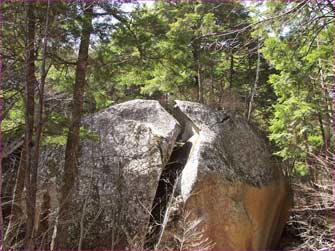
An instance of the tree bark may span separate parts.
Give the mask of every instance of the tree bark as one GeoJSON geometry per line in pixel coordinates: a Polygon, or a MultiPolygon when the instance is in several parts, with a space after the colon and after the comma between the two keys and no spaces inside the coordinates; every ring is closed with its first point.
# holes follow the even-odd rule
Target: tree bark
{"type": "MultiPolygon", "coordinates": [[[[323,147],[327,157],[327,153],[330,149],[331,136],[331,132],[332,118],[331,120],[332,114],[331,101],[329,101],[329,95],[326,84],[324,75],[322,62],[320,58],[318,59],[320,78],[320,83],[322,92],[322,96],[323,104],[325,110],[324,115],[325,113],[324,119],[325,117],[324,128],[324,145],[323,147]]],[[[317,44],[317,48],[321,47],[320,46],[320,42],[318,37],[316,40],[317,44]]]]}
{"type": "MultiPolygon", "coordinates": [[[[244,116],[247,118],[248,117],[249,109],[250,96],[252,92],[253,86],[250,87],[250,92],[245,98],[245,107],[244,116]]],[[[247,50],[249,51],[248,54],[248,69],[247,73],[248,79],[251,79],[252,77],[252,62],[251,58],[252,54],[250,52],[250,48],[247,50]]]]}
{"type": "Polygon", "coordinates": [[[252,89],[250,100],[248,110],[248,114],[247,119],[249,122],[251,115],[252,111],[252,107],[254,99],[254,97],[256,93],[258,85],[259,78],[260,64],[260,44],[258,40],[257,49],[257,56],[256,71],[256,75],[253,90],[252,89]]]}
{"type": "Polygon", "coordinates": [[[199,103],[204,103],[203,82],[202,84],[201,74],[201,70],[200,53],[200,41],[196,39],[192,42],[192,50],[193,58],[195,65],[194,64],[194,69],[196,73],[195,78],[195,86],[196,84],[198,88],[197,91],[197,99],[199,103]]]}
{"type": "Polygon", "coordinates": [[[220,106],[222,105],[223,97],[224,92],[223,87],[224,84],[222,80],[220,80],[218,81],[219,95],[219,102],[220,106]]]}
{"type": "Polygon", "coordinates": [[[36,196],[33,192],[31,181],[31,168],[33,153],[34,144],[33,140],[34,124],[34,92],[36,83],[35,70],[35,47],[34,49],[35,41],[35,24],[36,20],[35,13],[35,2],[28,2],[27,5],[26,15],[27,21],[26,48],[26,68],[25,101],[25,152],[26,150],[25,159],[26,163],[25,164],[26,169],[25,174],[26,196],[27,214],[27,218],[25,234],[24,241],[24,247],[27,251],[33,249],[33,235],[35,216],[35,208],[36,196]]]}
{"type": "Polygon", "coordinates": [[[215,86],[213,73],[214,69],[214,64],[211,64],[210,69],[210,76],[211,90],[212,100],[216,100],[215,93],[215,86]]]}
{"type": "MultiPolygon", "coordinates": [[[[31,194],[30,198],[34,204],[34,216],[35,214],[36,201],[37,191],[37,183],[38,169],[40,153],[40,143],[42,134],[43,124],[44,102],[44,91],[45,81],[47,76],[46,63],[46,57],[48,37],[49,19],[50,4],[50,0],[48,0],[46,18],[44,30],[44,34],[42,50],[41,74],[40,83],[38,87],[38,105],[37,109],[36,130],[34,140],[34,150],[32,155],[30,179],[31,194]]],[[[48,221],[42,220],[41,224],[44,224],[48,221]]],[[[36,235],[31,237],[35,240],[36,235]]],[[[38,229],[36,229],[37,233],[38,235],[38,229]]],[[[38,226],[34,226],[35,229],[38,226]]]]}
{"type": "Polygon", "coordinates": [[[198,88],[198,102],[203,104],[204,102],[203,85],[201,77],[201,66],[199,56],[198,54],[197,63],[197,72],[198,88]]]}
{"type": "Polygon", "coordinates": [[[43,195],[40,213],[38,229],[36,231],[36,237],[35,235],[36,243],[36,249],[41,250],[48,250],[49,240],[49,231],[48,233],[49,225],[49,216],[51,208],[51,199],[49,195],[49,191],[46,191],[43,195]]]}
{"type": "Polygon", "coordinates": [[[322,151],[325,152],[327,148],[326,149],[327,144],[327,140],[324,128],[322,117],[322,112],[318,112],[318,118],[320,129],[321,134],[322,136],[323,144],[322,151]]]}
{"type": "Polygon", "coordinates": [[[85,79],[86,75],[88,59],[88,52],[90,40],[90,36],[92,31],[93,3],[88,1],[85,6],[84,15],[81,38],[77,64],[76,68],[72,110],[72,119],[68,134],[65,152],[65,158],[63,182],[61,190],[61,196],[57,230],[55,242],[55,249],[68,249],[68,231],[69,223],[71,220],[70,210],[72,202],[72,197],[77,179],[78,170],[77,161],[79,153],[80,133],[80,129],[83,106],[84,89],[86,81],[85,79]]]}
{"type": "MultiPolygon", "coordinates": [[[[4,116],[4,106],[3,87],[2,80],[3,80],[2,76],[3,72],[3,53],[0,53],[0,129],[2,128],[2,123],[4,116]]],[[[2,130],[0,130],[0,175],[2,176],[2,170],[3,150],[3,137],[2,130]]],[[[0,4],[0,38],[4,38],[3,37],[2,27],[3,21],[3,6],[4,5],[0,4]]],[[[2,225],[3,227],[3,221],[2,210],[0,210],[0,230],[2,234],[3,230],[2,225]]],[[[0,250],[4,249],[3,248],[3,242],[1,236],[0,237],[0,250]]],[[[0,39],[0,47],[2,51],[3,49],[3,44],[2,39],[0,39]]],[[[2,194],[2,187],[0,184],[0,194],[1,196],[2,194]]],[[[0,204],[2,199],[0,195],[0,197],[0,204]]]]}
{"type": "Polygon", "coordinates": [[[230,75],[229,82],[229,90],[230,88],[230,91],[233,86],[234,69],[234,55],[232,50],[231,49],[230,58],[230,73],[229,77],[230,75]]]}

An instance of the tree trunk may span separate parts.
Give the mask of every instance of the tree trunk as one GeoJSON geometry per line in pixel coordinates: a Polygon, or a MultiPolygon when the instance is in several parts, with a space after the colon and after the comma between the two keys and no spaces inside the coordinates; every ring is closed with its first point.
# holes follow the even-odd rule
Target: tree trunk
{"type": "Polygon", "coordinates": [[[320,129],[320,130],[322,137],[323,142],[322,151],[325,152],[326,152],[327,148],[326,149],[327,144],[327,140],[324,128],[322,117],[322,112],[318,112],[318,118],[320,129]]]}
{"type": "Polygon", "coordinates": [[[258,40],[257,49],[257,56],[256,71],[256,75],[253,90],[252,89],[250,100],[248,109],[248,113],[247,120],[250,120],[251,115],[252,111],[252,107],[254,99],[254,97],[256,93],[258,85],[259,78],[260,62],[260,45],[258,40]]]}
{"type": "Polygon", "coordinates": [[[43,195],[40,213],[39,218],[39,223],[38,228],[36,231],[36,237],[35,235],[36,243],[36,249],[41,250],[47,250],[49,249],[48,244],[49,246],[49,231],[48,233],[49,225],[49,218],[51,207],[51,199],[49,195],[49,191],[46,191],[43,195]]]}
{"type": "MultiPolygon", "coordinates": [[[[37,183],[38,167],[39,163],[40,151],[40,144],[42,133],[43,126],[44,92],[45,81],[47,76],[46,63],[46,57],[48,37],[49,18],[50,4],[50,0],[48,2],[44,32],[42,51],[41,74],[41,78],[40,83],[38,89],[38,101],[36,127],[34,142],[34,150],[32,155],[30,179],[31,194],[32,202],[36,207],[37,183]]],[[[37,234],[31,238],[39,237],[39,234],[36,228],[37,234]]],[[[41,224],[44,224],[48,221],[42,220],[41,224]]],[[[34,226],[35,228],[38,226],[34,226]]],[[[35,216],[35,209],[34,214],[35,216]]]]}
{"type": "MultiPolygon", "coordinates": [[[[322,92],[322,96],[323,104],[325,112],[324,111],[325,116],[324,129],[324,144],[323,148],[327,157],[327,153],[330,149],[331,135],[331,128],[332,122],[331,115],[332,113],[331,102],[328,97],[329,97],[329,94],[326,86],[324,73],[323,71],[323,67],[321,59],[320,58],[318,59],[320,78],[320,83],[322,92]]],[[[317,48],[321,47],[320,46],[320,42],[318,37],[316,41],[317,43],[317,48]]]]}
{"type": "Polygon", "coordinates": [[[71,215],[70,210],[72,201],[72,197],[77,179],[78,168],[77,165],[78,154],[80,139],[80,128],[83,105],[83,100],[86,74],[88,59],[88,52],[90,40],[90,35],[92,31],[93,2],[87,2],[85,7],[81,38],[77,64],[76,68],[72,110],[72,119],[68,134],[65,152],[65,158],[63,182],[61,190],[61,196],[57,230],[55,242],[55,249],[68,249],[68,231],[69,223],[71,220],[71,215]]]}
{"type": "Polygon", "coordinates": [[[211,86],[211,90],[212,100],[216,100],[215,93],[214,78],[213,73],[214,69],[214,65],[212,64],[211,63],[210,70],[210,76],[211,86]]]}
{"type": "MultiPolygon", "coordinates": [[[[250,96],[252,92],[253,86],[250,87],[250,92],[245,98],[245,110],[244,115],[247,119],[248,115],[249,109],[250,96]]],[[[250,48],[247,50],[249,51],[248,56],[248,69],[247,73],[248,79],[247,81],[252,78],[252,65],[251,56],[252,56],[250,52],[250,48]]]]}
{"type": "Polygon", "coordinates": [[[203,84],[201,78],[201,72],[200,53],[200,41],[196,39],[195,39],[192,44],[192,49],[193,59],[195,63],[194,67],[195,73],[196,71],[195,80],[195,84],[196,84],[198,88],[197,93],[197,99],[199,103],[204,103],[203,88],[203,84]]]}
{"type": "Polygon", "coordinates": [[[224,84],[222,80],[220,80],[219,82],[218,80],[219,94],[219,102],[220,106],[222,105],[223,97],[224,90],[223,92],[223,86],[224,84]]]}
{"type": "Polygon", "coordinates": [[[229,82],[229,88],[231,91],[231,89],[233,85],[234,69],[234,55],[232,50],[231,49],[230,58],[230,73],[229,77],[230,75],[229,82]]]}
{"type": "MultiPolygon", "coordinates": [[[[4,115],[4,103],[2,78],[3,70],[3,53],[0,53],[0,129],[2,128],[2,123],[4,115]]],[[[0,130],[0,171],[0,175],[2,175],[2,169],[3,149],[3,139],[2,130],[0,130]]],[[[0,38],[3,38],[2,26],[3,22],[3,15],[2,17],[3,10],[3,6],[4,5],[0,4],[0,38]]],[[[0,230],[2,234],[3,232],[3,222],[2,209],[0,209],[0,230]]],[[[3,49],[3,46],[2,39],[0,39],[0,48],[3,49]]],[[[1,241],[0,244],[0,250],[4,249],[3,248],[3,242],[1,241]]],[[[0,183],[0,195],[2,195],[2,186],[0,183]]],[[[1,201],[3,199],[1,198],[0,198],[1,201]]],[[[1,236],[0,236],[2,240],[1,236]]]]}
{"type": "Polygon", "coordinates": [[[35,216],[35,208],[36,196],[33,192],[31,181],[31,166],[34,144],[33,140],[34,122],[34,92],[36,83],[35,72],[35,50],[34,46],[35,34],[35,6],[34,2],[28,2],[26,14],[27,22],[26,47],[26,74],[25,97],[25,152],[26,150],[25,159],[26,163],[25,164],[26,170],[25,174],[26,192],[27,218],[25,235],[24,242],[24,247],[27,251],[33,249],[33,235],[35,216]]]}
{"type": "Polygon", "coordinates": [[[204,103],[204,102],[203,85],[201,77],[201,66],[199,56],[198,54],[197,63],[197,72],[198,88],[198,102],[200,103],[204,103]]]}

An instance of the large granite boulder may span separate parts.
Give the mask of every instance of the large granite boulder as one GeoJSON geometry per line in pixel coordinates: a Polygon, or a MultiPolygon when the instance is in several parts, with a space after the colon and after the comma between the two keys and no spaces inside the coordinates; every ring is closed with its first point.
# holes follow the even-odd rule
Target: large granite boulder
{"type": "Polygon", "coordinates": [[[165,225],[158,238],[158,243],[156,247],[163,248],[167,247],[173,249],[181,245],[182,236],[187,235],[195,237],[194,243],[188,243],[188,249],[194,247],[198,249],[207,248],[217,250],[254,250],[275,249],[288,216],[288,211],[291,204],[288,182],[272,157],[266,142],[246,120],[232,112],[218,111],[197,103],[176,100],[175,115],[183,126],[183,141],[192,145],[185,165],[181,172],[180,178],[165,214],[165,225]]]}
{"type": "MultiPolygon", "coordinates": [[[[78,181],[73,197],[72,222],[61,223],[71,225],[69,249],[154,249],[198,249],[234,250],[273,249],[277,244],[287,217],[291,201],[288,184],[280,169],[279,165],[272,157],[266,142],[246,120],[232,112],[227,112],[196,103],[176,100],[176,105],[165,110],[157,101],[147,100],[134,100],[107,108],[83,119],[81,154],[78,163],[78,181]]],[[[38,227],[40,232],[47,231],[57,220],[57,212],[64,160],[64,147],[49,147],[44,151],[40,166],[39,215],[45,220],[45,211],[50,211],[47,224],[42,220],[38,227]]],[[[51,233],[45,239],[51,241],[51,233]]],[[[47,242],[46,249],[51,245],[47,242]]]]}
{"type": "MultiPolygon", "coordinates": [[[[73,222],[67,223],[72,225],[70,248],[78,248],[79,239],[82,239],[81,248],[86,249],[110,249],[143,248],[144,240],[149,228],[150,213],[158,184],[162,171],[168,161],[180,131],[180,126],[173,116],[166,112],[157,101],[147,100],[133,100],[107,108],[83,119],[83,139],[81,145],[81,154],[78,162],[79,168],[77,188],[73,197],[75,201],[72,213],[73,222]]],[[[40,180],[45,180],[51,188],[50,181],[56,180],[58,191],[58,197],[62,179],[64,148],[49,148],[44,153],[44,160],[41,164],[40,180]]],[[[56,196],[52,193],[49,200],[54,201],[56,196]]],[[[53,203],[53,207],[58,207],[57,203],[53,203]]]]}

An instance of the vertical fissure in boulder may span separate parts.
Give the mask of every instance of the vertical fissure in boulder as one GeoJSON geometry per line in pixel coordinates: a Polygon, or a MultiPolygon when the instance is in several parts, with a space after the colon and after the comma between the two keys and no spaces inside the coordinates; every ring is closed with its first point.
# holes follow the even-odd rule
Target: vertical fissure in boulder
{"type": "Polygon", "coordinates": [[[166,107],[166,110],[170,112],[180,124],[182,129],[178,137],[169,159],[161,174],[152,207],[150,216],[149,231],[147,234],[145,244],[145,249],[154,249],[158,242],[163,231],[166,217],[168,218],[167,211],[175,190],[180,175],[183,169],[186,164],[193,146],[192,142],[188,141],[194,134],[198,134],[199,130],[189,118],[177,108],[166,107]]]}

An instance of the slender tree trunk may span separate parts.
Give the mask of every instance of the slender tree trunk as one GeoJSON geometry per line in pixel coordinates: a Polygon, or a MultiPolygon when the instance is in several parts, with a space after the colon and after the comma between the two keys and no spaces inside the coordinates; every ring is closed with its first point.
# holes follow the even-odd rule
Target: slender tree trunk
{"type": "MultiPolygon", "coordinates": [[[[2,65],[3,60],[3,56],[1,52],[0,55],[0,174],[2,178],[2,169],[3,149],[3,137],[1,127],[2,129],[2,123],[4,115],[4,105],[3,90],[2,79],[3,81],[2,75],[3,63],[2,65]]],[[[3,46],[2,42],[3,34],[2,29],[4,28],[2,27],[3,21],[3,6],[1,2],[0,4],[0,50],[3,51],[3,46]]],[[[2,211],[0,207],[0,230],[2,234],[3,232],[3,220],[2,211]]],[[[0,237],[0,250],[4,249],[3,248],[3,239],[1,235],[0,237]]],[[[2,194],[2,186],[0,183],[0,194],[1,196],[2,194]]],[[[0,203],[1,204],[2,199],[0,195],[0,203]]]]}
{"type": "MultiPolygon", "coordinates": [[[[42,133],[43,126],[44,92],[45,81],[47,76],[46,63],[46,57],[48,37],[49,20],[50,0],[48,2],[44,32],[42,51],[41,74],[41,78],[40,83],[38,87],[38,103],[37,112],[36,129],[34,141],[34,150],[32,155],[31,172],[30,174],[31,178],[30,184],[31,190],[31,199],[36,208],[37,185],[38,167],[39,163],[40,151],[40,144],[42,133]]],[[[44,224],[48,221],[42,220],[41,224],[44,224]]],[[[43,217],[45,212],[42,212],[43,217]]],[[[37,236],[32,236],[33,239],[37,236]]],[[[34,226],[35,230],[36,228],[38,226],[34,226]]],[[[35,216],[35,209],[34,214],[35,216]]],[[[38,230],[37,233],[38,235],[38,230]]]]}
{"type": "MultiPolygon", "coordinates": [[[[331,107],[331,101],[329,101],[329,96],[325,81],[325,77],[324,75],[322,62],[320,58],[319,57],[318,64],[319,64],[320,82],[322,93],[323,105],[325,110],[324,114],[325,114],[324,118],[325,116],[324,131],[324,150],[326,154],[329,151],[331,138],[331,126],[332,122],[331,115],[332,108],[331,107]]],[[[317,45],[318,49],[320,46],[320,42],[318,37],[317,39],[317,45]]]]}
{"type": "Polygon", "coordinates": [[[86,81],[85,79],[86,75],[88,59],[88,52],[90,40],[90,35],[92,31],[93,2],[87,2],[85,7],[81,38],[77,64],[76,68],[72,110],[72,119],[67,139],[65,154],[65,158],[63,182],[61,190],[61,194],[60,207],[58,219],[57,233],[55,241],[55,249],[66,249],[68,242],[68,233],[69,221],[71,221],[70,209],[71,207],[72,197],[77,179],[78,170],[77,163],[80,138],[80,128],[83,105],[84,88],[86,81]]]}
{"type": "Polygon", "coordinates": [[[35,4],[32,2],[28,2],[26,14],[27,22],[26,47],[26,74],[25,97],[26,106],[25,111],[25,152],[26,150],[25,159],[26,163],[25,164],[26,170],[25,174],[26,192],[27,218],[25,234],[24,241],[24,247],[27,251],[33,249],[33,235],[35,216],[35,208],[36,196],[33,192],[31,181],[31,168],[33,153],[34,144],[33,140],[34,122],[34,91],[36,83],[35,72],[35,50],[34,46],[35,34],[35,4]]]}
{"type": "Polygon", "coordinates": [[[51,197],[50,199],[48,188],[47,190],[43,195],[40,213],[39,223],[38,228],[36,231],[36,238],[35,236],[36,242],[36,249],[41,250],[46,250],[48,249],[49,235],[48,231],[49,227],[49,213],[51,209],[51,197]]]}
{"type": "Polygon", "coordinates": [[[320,111],[318,114],[318,118],[320,129],[321,134],[322,136],[323,142],[323,146],[322,151],[324,151],[325,152],[327,148],[326,149],[327,144],[327,140],[324,128],[322,117],[322,113],[320,111]]]}
{"type": "MultiPolygon", "coordinates": [[[[251,86],[249,95],[247,97],[246,95],[245,102],[245,110],[244,114],[246,115],[244,115],[247,119],[248,115],[249,109],[250,96],[252,92],[253,86],[251,86]]],[[[248,70],[247,75],[249,80],[250,79],[252,78],[252,68],[251,70],[252,66],[251,57],[252,56],[249,52],[248,54],[248,70]]],[[[248,50],[250,51],[250,47],[248,50]]]]}
{"type": "Polygon", "coordinates": [[[195,63],[195,67],[196,75],[195,77],[196,81],[195,81],[198,88],[197,97],[198,102],[200,103],[204,103],[203,86],[203,85],[201,77],[201,72],[200,53],[200,47],[199,40],[195,40],[192,44],[192,47],[193,59],[195,63]]]}
{"type": "Polygon", "coordinates": [[[201,66],[199,56],[198,54],[197,63],[197,72],[198,88],[198,102],[200,103],[204,103],[203,85],[203,83],[201,77],[201,66]]]}
{"type": "Polygon", "coordinates": [[[260,45],[258,40],[257,49],[257,56],[256,71],[256,75],[253,90],[252,89],[250,100],[248,109],[248,113],[247,120],[250,120],[251,115],[252,111],[252,107],[254,99],[254,97],[256,93],[258,85],[259,78],[260,62],[260,45]]]}
{"type": "Polygon", "coordinates": [[[218,83],[219,89],[219,104],[222,105],[223,93],[224,93],[223,88],[223,82],[221,79],[218,83]]]}
{"type": "Polygon", "coordinates": [[[213,73],[214,69],[214,65],[211,65],[210,68],[210,75],[211,87],[211,91],[212,99],[215,100],[216,100],[215,96],[215,92],[214,79],[213,73]]]}
{"type": "Polygon", "coordinates": [[[234,55],[232,50],[231,49],[230,58],[230,68],[229,83],[229,89],[231,89],[233,85],[234,69],[234,55]]]}
{"type": "Polygon", "coordinates": [[[32,186],[36,193],[36,184],[37,172],[39,160],[40,140],[41,138],[43,126],[43,120],[44,98],[44,93],[45,81],[47,76],[46,65],[46,57],[48,37],[49,16],[50,0],[48,0],[48,4],[46,16],[46,20],[44,33],[42,54],[41,73],[41,78],[40,83],[38,87],[38,105],[36,127],[34,152],[32,162],[32,186]]]}

